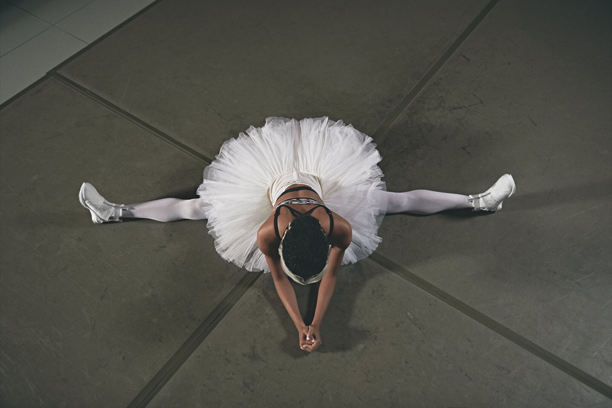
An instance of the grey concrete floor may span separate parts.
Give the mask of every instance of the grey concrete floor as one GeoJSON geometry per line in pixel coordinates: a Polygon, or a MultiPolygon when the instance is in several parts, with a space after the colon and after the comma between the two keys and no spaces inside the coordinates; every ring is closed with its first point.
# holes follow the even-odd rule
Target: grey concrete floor
{"type": "MultiPolygon", "coordinates": [[[[1,151],[0,407],[289,407],[612,407],[612,162],[611,3],[604,1],[338,1],[303,3],[228,1],[162,0],[54,70],[0,109],[1,151]],[[502,173],[512,173],[519,189],[498,214],[451,211],[430,216],[388,215],[381,227],[382,245],[371,258],[343,269],[322,327],[323,346],[312,355],[299,350],[295,330],[275,291],[269,275],[245,272],[218,257],[204,220],[163,223],[145,220],[95,226],[76,198],[81,182],[91,181],[110,202],[131,203],[166,197],[193,198],[204,168],[226,140],[271,116],[343,119],[375,138],[389,191],[423,188],[467,194],[485,191],[502,173]]],[[[295,288],[304,316],[312,312],[313,288],[295,288]]]]}

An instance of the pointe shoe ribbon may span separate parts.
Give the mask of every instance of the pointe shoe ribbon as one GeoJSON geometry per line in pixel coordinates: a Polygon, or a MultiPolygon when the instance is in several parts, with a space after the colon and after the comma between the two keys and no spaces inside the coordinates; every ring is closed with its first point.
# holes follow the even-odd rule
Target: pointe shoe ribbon
{"type": "Polygon", "coordinates": [[[499,178],[495,184],[484,193],[469,196],[468,202],[474,203],[474,209],[471,211],[497,211],[502,209],[503,200],[513,195],[517,189],[513,178],[510,174],[505,174],[499,178]]]}
{"type": "Polygon", "coordinates": [[[118,215],[121,212],[117,209],[125,208],[125,204],[118,204],[110,203],[100,195],[93,185],[84,181],[79,192],[79,201],[84,207],[90,211],[91,215],[92,221],[97,224],[108,222],[122,222],[118,215]]]}

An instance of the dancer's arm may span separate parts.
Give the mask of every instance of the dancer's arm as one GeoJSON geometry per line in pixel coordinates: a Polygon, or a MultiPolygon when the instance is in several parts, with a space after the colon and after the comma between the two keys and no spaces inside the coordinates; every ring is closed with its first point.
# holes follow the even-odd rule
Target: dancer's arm
{"type": "Polygon", "coordinates": [[[308,329],[308,338],[315,340],[313,344],[307,344],[303,347],[306,351],[313,352],[322,344],[320,333],[320,326],[334,291],[337,278],[337,272],[342,262],[345,251],[351,243],[352,237],[352,230],[349,224],[347,223],[348,228],[345,228],[343,232],[340,236],[338,242],[334,243],[338,246],[332,246],[329,257],[329,269],[322,279],[319,289],[315,315],[311,324],[308,329]]]}
{"type": "Polygon", "coordinates": [[[280,258],[276,259],[267,255],[266,254],[266,259],[270,268],[272,277],[275,285],[276,290],[282,302],[290,316],[297,330],[300,331],[306,327],[298,309],[298,305],[296,296],[292,286],[288,278],[282,269],[280,263],[280,258]]]}
{"type": "Polygon", "coordinates": [[[319,287],[315,315],[312,322],[307,331],[307,340],[314,341],[312,344],[308,342],[304,346],[304,350],[310,352],[314,352],[322,343],[320,332],[320,326],[334,291],[337,279],[337,272],[341,263],[345,250],[337,247],[332,247],[329,257],[329,269],[322,279],[319,287]]]}
{"type": "Polygon", "coordinates": [[[311,325],[316,326],[320,326],[334,291],[337,278],[337,272],[342,261],[345,249],[332,246],[329,257],[329,267],[328,271],[323,277],[319,288],[315,314],[311,325]]]}
{"type": "Polygon", "coordinates": [[[336,242],[331,242],[335,245],[330,250],[328,271],[322,278],[318,293],[318,297],[315,314],[311,325],[318,326],[321,324],[334,290],[336,282],[337,272],[342,262],[345,251],[352,241],[352,230],[349,223],[345,223],[347,224],[337,229],[339,234],[336,242]]]}
{"type": "Polygon", "coordinates": [[[257,243],[259,248],[264,255],[269,266],[276,290],[282,302],[294,323],[298,331],[303,331],[306,327],[300,314],[295,293],[291,284],[288,278],[282,269],[280,262],[280,256],[278,252],[278,243],[272,227],[273,224],[269,222],[271,218],[258,229],[257,238],[257,243]]]}

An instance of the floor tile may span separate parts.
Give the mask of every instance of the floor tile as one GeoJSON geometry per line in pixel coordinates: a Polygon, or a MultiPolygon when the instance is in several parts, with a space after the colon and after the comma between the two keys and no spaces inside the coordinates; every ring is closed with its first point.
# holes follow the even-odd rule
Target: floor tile
{"type": "Polygon", "coordinates": [[[383,239],[379,252],[513,330],[606,383],[612,385],[612,255],[612,169],[610,165],[612,92],[609,68],[612,63],[612,40],[609,28],[611,4],[603,1],[586,4],[568,1],[501,2],[434,79],[432,83],[378,143],[389,191],[421,189],[467,194],[483,193],[504,173],[512,173],[517,185],[516,195],[507,200],[499,213],[477,214],[467,210],[427,216],[387,216],[380,232],[383,239]]]}
{"type": "Polygon", "coordinates": [[[11,0],[12,3],[35,16],[51,24],[55,24],[62,20],[81,8],[92,2],[93,0],[20,0],[11,0]]]}
{"type": "Polygon", "coordinates": [[[42,77],[51,69],[86,45],[85,43],[54,27],[50,27],[24,44],[0,58],[0,103],[4,102],[42,77]]]}
{"type": "Polygon", "coordinates": [[[99,225],[92,223],[89,213],[78,203],[78,190],[84,181],[90,182],[111,202],[126,204],[171,196],[195,196],[195,190],[201,181],[203,165],[134,125],[53,79],[48,79],[0,111],[0,131],[3,136],[0,163],[1,184],[0,251],[3,266],[0,278],[0,328],[1,406],[125,407],[246,273],[221,259],[217,254],[204,221],[162,223],[146,220],[99,225]]]}
{"type": "Polygon", "coordinates": [[[72,14],[57,24],[58,27],[85,42],[90,43],[94,41],[123,22],[154,1],[155,0],[95,0],[72,14]]]}
{"type": "Polygon", "coordinates": [[[211,157],[215,155],[224,141],[246,130],[250,125],[261,126],[269,115],[300,118],[328,116],[334,120],[341,119],[366,132],[372,132],[485,6],[486,1],[395,1],[374,2],[363,0],[348,2],[337,0],[317,4],[235,0],[211,2],[181,0],[160,3],[61,69],[63,74],[165,132],[211,157]]]}
{"type": "Polygon", "coordinates": [[[3,1],[0,4],[0,58],[4,55],[42,32],[51,25],[11,4],[3,1]]]}
{"type": "MultiPolygon", "coordinates": [[[[321,328],[323,344],[314,354],[308,354],[298,348],[296,330],[278,297],[269,275],[263,275],[148,406],[155,408],[173,406],[258,407],[308,406],[325,407],[522,407],[569,407],[605,404],[606,399],[583,385],[413,286],[401,278],[368,260],[340,270],[337,286],[321,328]]],[[[299,290],[299,302],[305,303],[304,290],[299,290]]]]}

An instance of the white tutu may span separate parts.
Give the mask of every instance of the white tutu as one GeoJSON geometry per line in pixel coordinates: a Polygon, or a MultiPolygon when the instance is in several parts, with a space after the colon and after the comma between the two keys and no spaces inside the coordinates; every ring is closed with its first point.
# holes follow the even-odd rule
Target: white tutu
{"type": "Polygon", "coordinates": [[[387,190],[379,164],[381,157],[369,136],[340,121],[334,122],[327,117],[301,120],[271,117],[262,128],[251,127],[244,133],[225,142],[216,158],[204,171],[204,180],[196,192],[203,199],[209,233],[214,237],[216,250],[222,258],[250,271],[270,271],[264,256],[257,246],[256,237],[258,229],[273,212],[270,189],[280,179],[285,179],[291,173],[305,173],[320,181],[321,198],[327,207],[347,220],[352,225],[352,242],[345,252],[342,265],[353,263],[374,253],[382,239],[376,234],[386,211],[385,206],[375,199],[373,192],[377,190],[387,190]]]}

